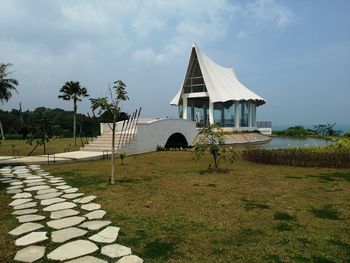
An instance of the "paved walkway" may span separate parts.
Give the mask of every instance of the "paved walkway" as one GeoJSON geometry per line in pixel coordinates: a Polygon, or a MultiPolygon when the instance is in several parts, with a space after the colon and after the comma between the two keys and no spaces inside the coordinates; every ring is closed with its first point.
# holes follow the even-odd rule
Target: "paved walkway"
{"type": "Polygon", "coordinates": [[[69,152],[61,153],[50,155],[28,156],[0,156],[0,164],[13,165],[27,164],[60,163],[65,163],[75,161],[84,161],[99,160],[105,157],[103,152],[83,151],[75,151],[73,152],[69,152]]]}
{"type": "Polygon", "coordinates": [[[8,233],[16,238],[15,245],[19,248],[13,261],[26,262],[34,262],[42,259],[46,261],[61,261],[75,263],[101,263],[106,262],[129,263],[143,263],[142,259],[132,254],[131,249],[116,243],[120,228],[112,225],[111,221],[104,220],[106,213],[99,204],[95,203],[96,196],[86,196],[77,189],[69,186],[63,178],[53,176],[41,169],[39,165],[31,165],[27,166],[8,166],[0,169],[0,183],[8,184],[7,193],[12,195],[13,201],[8,205],[14,207],[12,215],[16,217],[20,225],[8,233]]]}

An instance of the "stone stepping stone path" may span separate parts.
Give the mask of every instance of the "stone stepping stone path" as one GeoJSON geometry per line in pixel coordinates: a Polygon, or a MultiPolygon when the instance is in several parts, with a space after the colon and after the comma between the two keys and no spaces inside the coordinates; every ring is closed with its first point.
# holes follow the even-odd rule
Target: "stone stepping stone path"
{"type": "Polygon", "coordinates": [[[100,204],[92,203],[97,197],[93,195],[84,196],[84,193],[80,193],[78,188],[68,185],[63,178],[53,176],[41,169],[39,165],[30,165],[26,166],[8,166],[0,169],[0,183],[8,184],[7,192],[14,199],[8,204],[13,210],[12,215],[16,217],[20,224],[8,233],[15,237],[15,245],[19,248],[13,261],[26,262],[42,261],[46,262],[57,261],[62,261],[74,263],[102,263],[107,262],[130,263],[143,263],[142,259],[132,254],[131,249],[116,243],[120,228],[112,225],[112,221],[102,220],[106,214],[100,204]]]}
{"type": "Polygon", "coordinates": [[[29,246],[22,249],[17,252],[14,259],[15,261],[28,262],[34,262],[40,259],[44,256],[45,251],[45,247],[41,246],[29,246]]]}

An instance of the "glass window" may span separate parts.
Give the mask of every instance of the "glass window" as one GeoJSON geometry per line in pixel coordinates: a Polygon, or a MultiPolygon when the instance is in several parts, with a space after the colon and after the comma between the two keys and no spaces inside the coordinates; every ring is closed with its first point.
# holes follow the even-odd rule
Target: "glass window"
{"type": "Polygon", "coordinates": [[[178,105],[179,114],[179,118],[183,118],[183,101],[181,98],[178,105]]]}
{"type": "Polygon", "coordinates": [[[235,105],[233,101],[229,101],[224,103],[220,102],[214,103],[214,123],[219,126],[222,127],[234,127],[235,125],[235,105]]]}
{"type": "Polygon", "coordinates": [[[209,121],[209,99],[210,98],[207,97],[203,98],[189,98],[187,102],[188,104],[188,110],[187,115],[189,120],[191,120],[195,121],[198,127],[202,127],[208,125],[209,121]]]}
{"type": "Polygon", "coordinates": [[[184,93],[207,92],[204,81],[199,64],[197,59],[193,59],[189,72],[186,77],[184,84],[184,93]]]}
{"type": "Polygon", "coordinates": [[[249,107],[250,105],[248,101],[244,101],[240,102],[240,127],[248,127],[249,125],[249,107]]]}

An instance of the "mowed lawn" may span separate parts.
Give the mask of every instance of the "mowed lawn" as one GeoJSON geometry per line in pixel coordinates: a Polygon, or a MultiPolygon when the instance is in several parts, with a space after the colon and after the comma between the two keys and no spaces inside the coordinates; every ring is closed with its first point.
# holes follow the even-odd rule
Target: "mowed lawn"
{"type": "MultiPolygon", "coordinates": [[[[122,167],[118,160],[116,185],[107,184],[110,168],[110,160],[82,163],[46,166],[43,168],[56,176],[62,176],[73,186],[79,187],[82,192],[99,196],[97,200],[107,212],[106,218],[121,228],[118,241],[122,245],[130,246],[133,252],[149,262],[324,262],[350,262],[350,169],[300,168],[282,166],[264,165],[240,161],[234,164],[222,164],[229,171],[217,173],[202,173],[209,165],[209,156],[200,161],[194,160],[191,152],[156,152],[148,154],[127,157],[122,167]]],[[[5,186],[1,185],[0,201],[1,209],[0,250],[4,254],[3,259],[10,262],[15,252],[14,239],[6,233],[16,225],[16,220],[9,214],[11,210],[7,205],[10,199],[6,193],[5,186]]]]}
{"type": "MultiPolygon", "coordinates": [[[[0,141],[0,156],[10,156],[14,155],[27,156],[35,146],[35,142],[31,145],[26,143],[26,140],[6,140],[4,141],[0,141]],[[15,152],[12,151],[15,150],[15,152]]],[[[64,152],[68,150],[68,151],[72,151],[79,150],[80,146],[81,146],[81,142],[80,138],[77,138],[77,146],[74,146],[74,138],[55,138],[57,139],[52,139],[46,144],[47,153],[51,154],[64,152]]],[[[42,144],[35,149],[32,155],[43,155],[44,153],[42,144]]],[[[87,140],[84,138],[83,143],[87,140]]]]}

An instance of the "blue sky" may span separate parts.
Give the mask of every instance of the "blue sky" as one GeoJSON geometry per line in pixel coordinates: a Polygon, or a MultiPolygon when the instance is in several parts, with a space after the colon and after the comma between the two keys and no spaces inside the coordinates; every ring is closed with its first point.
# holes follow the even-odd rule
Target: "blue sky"
{"type": "MultiPolygon", "coordinates": [[[[0,106],[3,109],[17,108],[21,101],[24,109],[33,109],[38,106],[72,108],[71,103],[57,100],[58,90],[68,80],[79,80],[88,90],[92,98],[105,95],[109,83],[121,79],[127,84],[130,100],[122,106],[129,113],[142,105],[144,117],[176,116],[178,110],[168,104],[179,88],[186,69],[192,42],[196,42],[205,53],[220,65],[234,68],[241,82],[268,101],[258,109],[258,120],[270,120],[275,124],[316,124],[330,122],[350,125],[350,1],[309,0],[305,1],[253,0],[248,1],[204,0],[193,1],[189,0],[167,1],[158,0],[140,1],[107,1],[17,0],[0,0],[0,62],[14,64],[11,70],[20,83],[18,95],[14,95],[11,101],[0,106]]],[[[79,103],[79,112],[90,113],[89,100],[79,103]]]]}

